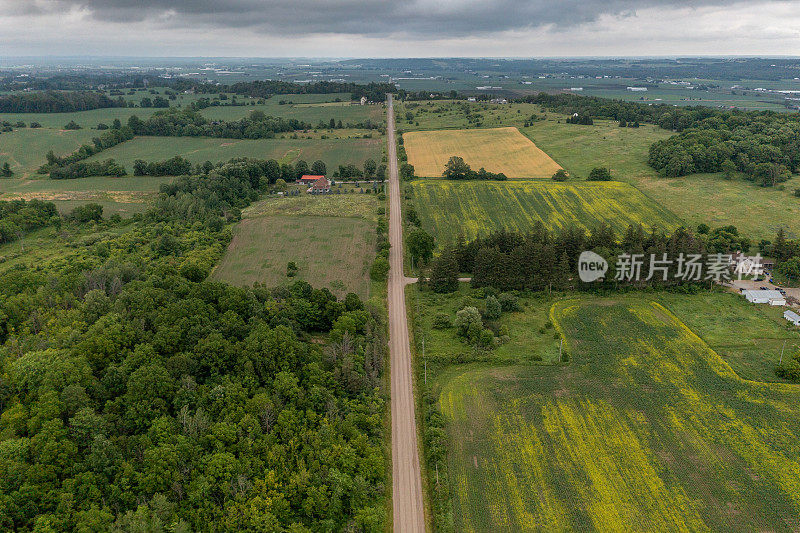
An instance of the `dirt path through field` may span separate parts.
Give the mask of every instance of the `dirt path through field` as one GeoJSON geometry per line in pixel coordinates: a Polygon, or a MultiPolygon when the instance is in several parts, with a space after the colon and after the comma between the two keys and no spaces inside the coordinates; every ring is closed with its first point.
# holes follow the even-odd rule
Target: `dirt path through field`
{"type": "Polygon", "coordinates": [[[393,523],[395,533],[424,532],[425,524],[420,464],[417,437],[413,388],[413,377],[407,318],[405,304],[404,289],[408,281],[403,272],[402,229],[400,190],[395,138],[395,126],[392,97],[388,94],[387,107],[390,212],[389,235],[391,247],[388,298],[388,310],[390,329],[391,393],[393,489],[393,523]]]}

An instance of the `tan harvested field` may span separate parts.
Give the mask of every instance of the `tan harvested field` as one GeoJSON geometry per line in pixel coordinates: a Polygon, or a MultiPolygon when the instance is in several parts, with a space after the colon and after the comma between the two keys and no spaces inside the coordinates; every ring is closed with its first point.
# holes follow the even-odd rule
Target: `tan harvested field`
{"type": "Polygon", "coordinates": [[[297,216],[257,216],[243,219],[235,229],[233,238],[222,260],[213,273],[215,279],[242,286],[250,286],[257,281],[271,287],[285,285],[297,280],[305,280],[315,287],[327,287],[336,295],[341,297],[352,291],[364,299],[368,297],[370,284],[369,269],[374,256],[375,240],[375,224],[362,218],[348,217],[297,216]],[[298,274],[292,278],[286,276],[287,263],[294,260],[298,267],[298,274]]]}
{"type": "Polygon", "coordinates": [[[503,127],[486,129],[425,131],[404,133],[403,138],[409,162],[415,167],[416,175],[424,177],[440,177],[450,156],[461,156],[475,171],[482,167],[491,172],[503,173],[510,178],[549,178],[561,167],[515,127],[503,127]]]}

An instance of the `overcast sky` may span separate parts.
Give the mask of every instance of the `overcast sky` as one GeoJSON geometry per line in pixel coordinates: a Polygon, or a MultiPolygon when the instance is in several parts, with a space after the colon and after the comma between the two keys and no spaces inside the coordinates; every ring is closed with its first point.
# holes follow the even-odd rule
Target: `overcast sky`
{"type": "Polygon", "coordinates": [[[0,0],[0,56],[35,55],[325,57],[394,57],[483,56],[510,57],[644,55],[800,55],[800,1],[639,0],[203,0],[0,0]]]}

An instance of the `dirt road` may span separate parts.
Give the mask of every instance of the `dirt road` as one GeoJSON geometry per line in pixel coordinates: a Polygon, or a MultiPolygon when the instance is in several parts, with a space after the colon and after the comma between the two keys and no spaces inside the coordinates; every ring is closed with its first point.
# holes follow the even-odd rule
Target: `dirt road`
{"type": "Polygon", "coordinates": [[[424,532],[425,526],[420,464],[418,448],[413,389],[413,378],[408,326],[405,304],[404,289],[408,281],[403,272],[403,244],[400,187],[396,151],[395,126],[392,97],[388,94],[387,107],[387,119],[390,209],[389,214],[390,264],[388,298],[388,314],[390,327],[391,395],[393,484],[393,515],[394,533],[424,532]]]}

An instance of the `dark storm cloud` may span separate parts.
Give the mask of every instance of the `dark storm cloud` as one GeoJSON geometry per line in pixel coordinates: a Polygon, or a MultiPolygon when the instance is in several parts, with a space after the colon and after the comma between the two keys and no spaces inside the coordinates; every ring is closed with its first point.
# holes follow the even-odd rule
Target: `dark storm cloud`
{"type": "Polygon", "coordinates": [[[398,33],[417,34],[432,38],[460,37],[509,30],[521,30],[548,25],[568,27],[590,22],[605,14],[620,15],[633,14],[639,9],[658,7],[664,8],[721,6],[739,3],[731,0],[495,0],[391,0],[137,0],[55,0],[61,9],[76,7],[87,9],[95,19],[118,22],[157,19],[176,26],[198,23],[220,28],[248,28],[267,33],[286,35],[337,33],[361,35],[374,35],[398,33]]]}

